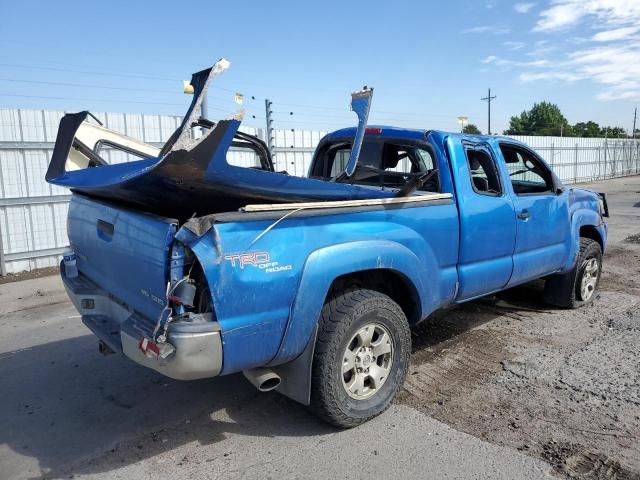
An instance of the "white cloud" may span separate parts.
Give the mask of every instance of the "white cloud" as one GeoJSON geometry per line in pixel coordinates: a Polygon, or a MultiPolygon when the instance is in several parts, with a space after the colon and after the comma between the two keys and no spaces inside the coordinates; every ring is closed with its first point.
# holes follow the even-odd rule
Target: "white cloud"
{"type": "Polygon", "coordinates": [[[592,37],[592,41],[604,42],[624,40],[634,35],[640,30],[640,26],[633,26],[629,27],[625,27],[612,30],[608,30],[599,32],[592,37]]]}
{"type": "Polygon", "coordinates": [[[600,100],[606,101],[615,100],[640,100],[640,87],[636,90],[614,91],[605,91],[598,94],[597,97],[600,100]]]}
{"type": "MultiPolygon", "coordinates": [[[[640,0],[550,0],[548,7],[542,10],[533,28],[539,34],[567,30],[580,25],[580,30],[575,30],[566,35],[557,35],[536,41],[525,54],[531,61],[501,58],[498,52],[481,60],[486,68],[497,68],[503,70],[520,69],[519,80],[525,83],[544,81],[566,82],[590,81],[603,87],[596,97],[601,100],[640,100],[640,0]]],[[[507,41],[502,44],[507,49],[516,52],[526,47],[523,42],[507,41]]]]}
{"type": "Polygon", "coordinates": [[[548,72],[541,72],[533,73],[527,72],[519,74],[519,80],[526,83],[529,82],[533,82],[543,80],[558,80],[568,82],[573,82],[584,78],[579,75],[569,73],[561,72],[548,72]]]}
{"type": "Polygon", "coordinates": [[[533,50],[526,53],[527,56],[534,57],[548,57],[552,53],[560,48],[556,45],[551,45],[548,41],[542,40],[535,42],[533,50]]]}
{"type": "Polygon", "coordinates": [[[584,16],[584,12],[572,5],[565,4],[561,4],[544,11],[541,13],[541,17],[534,28],[534,31],[541,31],[557,29],[571,25],[575,23],[584,16]]]}
{"type": "Polygon", "coordinates": [[[501,58],[494,55],[490,55],[481,60],[481,63],[494,65],[500,67],[543,67],[548,66],[549,62],[545,60],[525,61],[527,62],[520,61],[501,58]]]}
{"type": "Polygon", "coordinates": [[[526,43],[519,41],[506,41],[502,44],[510,50],[519,50],[525,47],[526,47],[526,43]]]}
{"type": "Polygon", "coordinates": [[[541,12],[540,17],[533,30],[538,32],[555,30],[574,26],[586,17],[594,17],[600,24],[622,26],[637,23],[640,19],[640,2],[636,0],[553,0],[551,7],[541,12]]]}
{"type": "Polygon", "coordinates": [[[475,34],[486,33],[490,34],[499,35],[507,34],[511,31],[508,27],[497,25],[481,25],[483,26],[478,26],[466,29],[460,33],[467,34],[475,34]]]}
{"type": "Polygon", "coordinates": [[[528,2],[524,3],[517,3],[513,5],[514,10],[518,13],[525,14],[529,12],[535,5],[535,3],[533,2],[528,2]]]}
{"type": "MultiPolygon", "coordinates": [[[[564,61],[550,62],[534,66],[543,67],[543,71],[521,73],[519,79],[523,82],[550,81],[573,82],[580,80],[590,80],[605,87],[596,97],[600,100],[611,100],[640,99],[640,42],[626,45],[619,45],[599,46],[569,53],[564,61]]],[[[498,65],[499,58],[486,63],[498,65]]],[[[511,64],[518,66],[528,66],[519,62],[511,64]]]]}

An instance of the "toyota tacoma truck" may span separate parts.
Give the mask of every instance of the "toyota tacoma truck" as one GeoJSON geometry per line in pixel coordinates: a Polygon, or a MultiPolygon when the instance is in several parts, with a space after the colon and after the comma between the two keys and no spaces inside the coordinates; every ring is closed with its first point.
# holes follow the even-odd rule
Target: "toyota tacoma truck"
{"type": "Polygon", "coordinates": [[[193,100],[180,127],[163,146],[146,144],[99,126],[87,111],[63,117],[46,179],[73,192],[68,214],[69,247],[60,266],[64,284],[85,325],[97,335],[102,353],[120,352],[133,361],[175,379],[194,380],[241,372],[261,391],[275,390],[309,407],[323,419],[339,427],[353,427],[385,411],[406,377],[411,351],[411,328],[435,311],[538,279],[545,279],[544,299],[558,307],[575,308],[592,301],[600,278],[607,236],[605,195],[563,185],[542,158],[528,146],[509,138],[366,125],[373,92],[369,88],[352,94],[351,106],[358,118],[357,126],[328,133],[317,146],[307,178],[275,171],[268,147],[254,136],[239,131],[242,112],[216,123],[200,118],[201,104],[209,83],[229,66],[225,59],[192,76],[193,100]],[[113,150],[128,156],[131,161],[111,164],[107,160],[113,150]]]}

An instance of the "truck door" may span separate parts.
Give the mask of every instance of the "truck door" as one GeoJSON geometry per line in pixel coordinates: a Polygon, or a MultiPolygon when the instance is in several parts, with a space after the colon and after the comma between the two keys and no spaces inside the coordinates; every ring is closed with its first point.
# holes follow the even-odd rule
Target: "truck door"
{"type": "Polygon", "coordinates": [[[570,242],[570,223],[567,197],[568,193],[555,184],[551,170],[534,152],[522,146],[505,142],[500,142],[500,151],[504,159],[502,166],[504,176],[509,178],[508,187],[514,203],[516,219],[516,241],[513,258],[514,269],[508,286],[516,285],[558,271],[566,261],[569,254],[570,242]]]}
{"type": "Polygon", "coordinates": [[[458,264],[459,286],[457,300],[463,300],[483,295],[503,288],[509,281],[513,269],[512,257],[515,241],[516,228],[512,198],[506,193],[492,149],[484,142],[472,142],[465,140],[459,143],[449,138],[449,151],[453,153],[451,157],[459,209],[460,227],[460,246],[458,264]]]}

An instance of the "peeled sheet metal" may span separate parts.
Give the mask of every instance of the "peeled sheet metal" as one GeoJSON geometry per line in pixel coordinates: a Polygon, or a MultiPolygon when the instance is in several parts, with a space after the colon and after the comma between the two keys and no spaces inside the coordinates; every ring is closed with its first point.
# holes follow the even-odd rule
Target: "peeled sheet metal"
{"type": "Polygon", "coordinates": [[[126,206],[182,220],[194,216],[239,209],[248,204],[336,200],[349,200],[392,197],[394,191],[374,189],[362,186],[290,176],[286,174],[229,165],[226,160],[227,152],[241,123],[242,111],[231,119],[221,121],[199,138],[191,138],[190,127],[198,118],[202,101],[212,78],[227,69],[230,63],[223,58],[211,68],[194,74],[190,83],[194,88],[194,97],[182,123],[156,157],[121,164],[97,166],[80,170],[67,171],[65,165],[74,145],[76,132],[87,117],[88,111],[66,115],[61,121],[55,147],[46,177],[47,181],[89,196],[119,203],[126,206]]]}
{"type": "Polygon", "coordinates": [[[351,107],[358,117],[358,124],[349,160],[344,173],[347,177],[351,177],[354,173],[358,160],[363,141],[369,114],[372,97],[373,93],[373,89],[366,89],[366,86],[363,90],[352,93],[351,107]]]}

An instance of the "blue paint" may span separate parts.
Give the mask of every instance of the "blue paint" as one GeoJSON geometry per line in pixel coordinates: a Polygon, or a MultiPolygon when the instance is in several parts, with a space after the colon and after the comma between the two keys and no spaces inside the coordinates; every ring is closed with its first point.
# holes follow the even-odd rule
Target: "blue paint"
{"type": "Polygon", "coordinates": [[[124,210],[74,194],[69,207],[68,220],[68,233],[71,248],[75,251],[78,270],[99,286],[148,318],[155,320],[164,306],[169,266],[170,249],[166,244],[167,233],[176,228],[172,221],[158,217],[124,210]],[[103,239],[104,234],[98,227],[99,220],[113,226],[113,235],[107,240],[103,239]]]}

